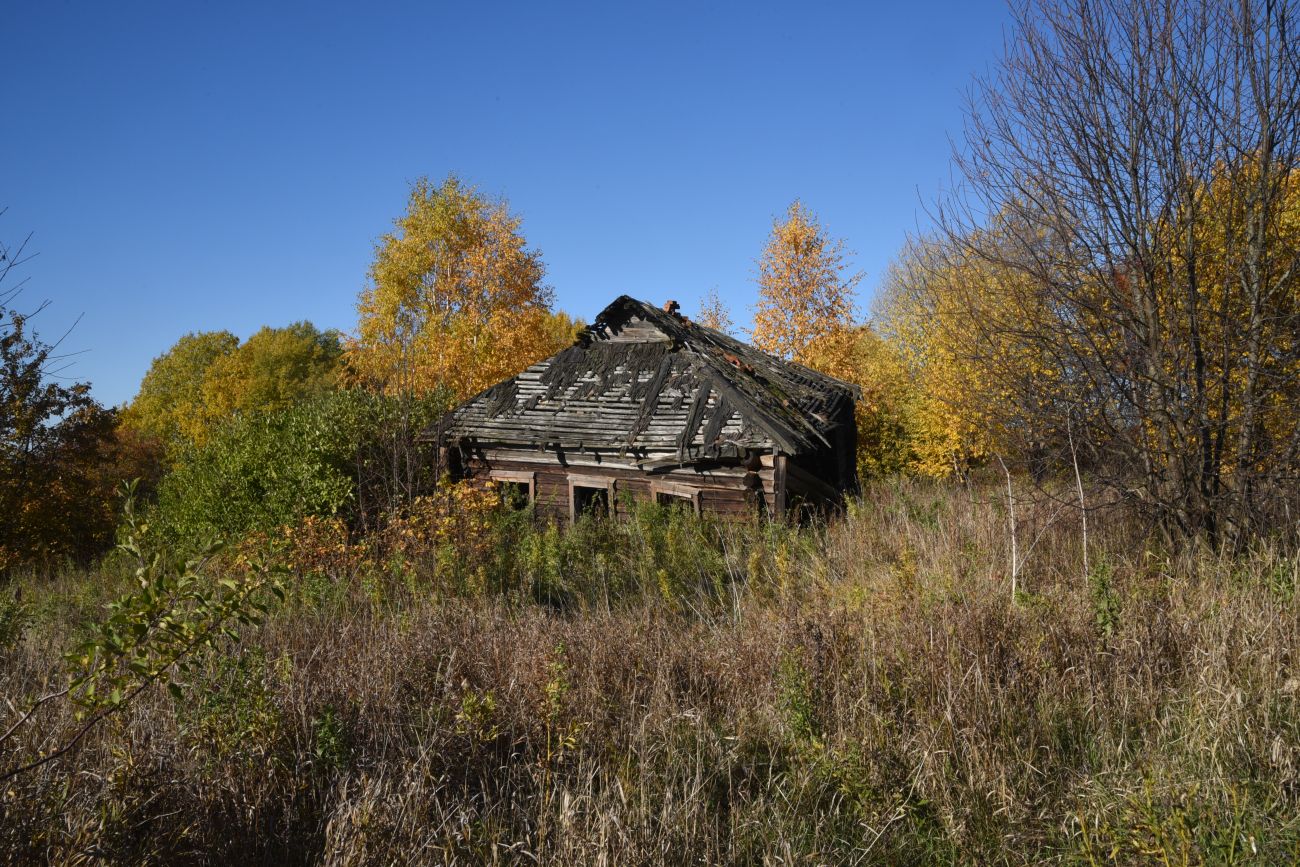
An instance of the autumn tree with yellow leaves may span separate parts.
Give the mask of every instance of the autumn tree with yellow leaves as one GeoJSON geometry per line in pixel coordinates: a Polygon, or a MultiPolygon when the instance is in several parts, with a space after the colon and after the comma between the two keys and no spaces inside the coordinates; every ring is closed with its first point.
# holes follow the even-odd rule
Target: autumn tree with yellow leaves
{"type": "Polygon", "coordinates": [[[776,219],[758,263],[758,301],[755,310],[752,343],[766,352],[838,375],[847,372],[856,323],[855,290],[863,275],[849,270],[845,241],[831,237],[813,213],[797,200],[789,206],[783,218],[776,219]]]}
{"type": "Polygon", "coordinates": [[[234,353],[239,345],[239,337],[225,330],[185,334],[165,352],[153,360],[142,381],[139,392],[123,412],[123,423],[140,434],[156,439],[172,450],[183,444],[199,442],[204,438],[209,420],[204,408],[204,386],[209,371],[218,360],[234,353]]]}
{"type": "Polygon", "coordinates": [[[337,385],[342,348],[339,332],[318,330],[311,322],[302,321],[280,328],[266,326],[258,330],[232,352],[216,358],[207,371],[202,385],[203,415],[210,425],[233,415],[282,410],[303,399],[318,396],[331,390],[337,385]]]}
{"type": "MultiPolygon", "coordinates": [[[[1049,333],[1054,325],[1045,299],[1022,274],[966,253],[965,249],[932,238],[913,241],[891,268],[877,303],[878,325],[906,368],[915,393],[907,408],[906,426],[913,454],[912,471],[932,477],[960,475],[999,456],[1015,455],[1031,463],[1040,458],[1050,435],[1044,420],[1047,404],[1067,401],[1070,384],[1061,374],[1049,349],[1028,335],[1049,333]]],[[[992,238],[980,238],[980,243],[995,244],[992,238]]]]}
{"type": "Polygon", "coordinates": [[[348,353],[349,368],[360,381],[389,393],[426,395],[442,388],[458,399],[466,398],[562,348],[572,342],[575,322],[552,311],[553,291],[542,281],[546,271],[538,251],[529,248],[520,230],[522,224],[503,201],[492,201],[453,175],[438,185],[423,177],[411,188],[406,212],[395,221],[395,231],[382,236],[377,245],[368,285],[358,301],[359,320],[356,337],[348,353]]]}
{"type": "Polygon", "coordinates": [[[854,330],[849,359],[850,365],[843,378],[859,386],[862,395],[856,404],[857,454],[859,473],[863,478],[877,478],[915,471],[918,458],[914,445],[911,419],[915,416],[918,394],[912,374],[898,346],[880,334],[875,326],[865,323],[854,330]]]}
{"type": "Polygon", "coordinates": [[[913,463],[905,420],[911,398],[907,369],[899,353],[856,315],[856,288],[863,276],[849,268],[845,241],[832,237],[814,214],[797,200],[775,221],[758,264],[759,299],[755,311],[752,341],[758,348],[860,386],[863,398],[856,403],[859,469],[866,476],[888,475],[909,468],[913,463]]]}
{"type": "Polygon", "coordinates": [[[285,409],[298,401],[330,392],[337,384],[342,347],[337,331],[322,331],[305,321],[280,328],[265,326],[243,342],[228,331],[188,333],[151,363],[137,395],[123,412],[123,424],[134,432],[162,443],[174,454],[180,447],[205,444],[216,427],[236,416],[267,413],[285,409]]]}
{"type": "Polygon", "coordinates": [[[721,299],[716,288],[712,288],[701,298],[695,321],[699,324],[725,334],[731,334],[735,326],[728,307],[721,299]]]}

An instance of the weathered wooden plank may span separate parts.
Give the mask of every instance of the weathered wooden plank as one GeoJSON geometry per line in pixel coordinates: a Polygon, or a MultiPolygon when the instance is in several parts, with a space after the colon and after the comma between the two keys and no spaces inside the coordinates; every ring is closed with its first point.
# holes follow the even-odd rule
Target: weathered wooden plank
{"type": "MultiPolygon", "coordinates": [[[[630,383],[610,387],[605,393],[597,395],[585,391],[584,387],[604,385],[598,381],[579,383],[558,392],[541,383],[524,382],[515,384],[516,404],[523,405],[527,398],[539,397],[538,401],[530,412],[545,412],[560,408],[570,409],[584,407],[600,409],[620,409],[640,412],[646,406],[662,411],[670,410],[685,399],[694,399],[703,388],[679,389],[667,385],[652,398],[648,393],[643,399],[633,396],[630,383]]],[[[456,411],[463,417],[470,414],[494,415],[486,401],[478,400],[456,411]]],[[[721,397],[712,392],[707,399],[707,407],[717,407],[721,401],[721,397]]]]}
{"type": "MultiPolygon", "coordinates": [[[[613,441],[603,437],[599,431],[584,430],[574,431],[534,430],[526,440],[522,436],[513,438],[510,430],[493,429],[480,431],[483,436],[479,441],[486,441],[512,445],[525,448],[545,446],[549,449],[558,446],[566,450],[590,450],[599,449],[611,451],[630,449],[634,451],[662,451],[675,450],[671,453],[676,456],[677,438],[666,433],[661,437],[647,436],[641,437],[629,447],[624,441],[613,441]]],[[[688,444],[688,448],[694,452],[707,448],[711,445],[729,445],[744,449],[766,449],[772,446],[771,440],[753,439],[738,436],[724,438],[720,443],[708,444],[698,441],[688,444]]]]}
{"type": "Polygon", "coordinates": [[[533,474],[541,481],[552,477],[562,479],[584,476],[612,477],[621,479],[643,481],[648,484],[654,481],[677,482],[695,485],[710,486],[731,490],[743,490],[754,486],[754,481],[762,481],[761,474],[752,473],[739,466],[727,466],[704,469],[684,468],[671,473],[662,473],[649,477],[632,467],[605,466],[590,464],[551,467],[537,462],[495,460],[485,463],[487,472],[525,472],[533,474]]]}
{"type": "Polygon", "coordinates": [[[749,471],[741,463],[712,465],[708,467],[683,467],[649,477],[633,465],[596,464],[592,463],[561,465],[540,460],[526,452],[520,453],[499,451],[489,458],[470,458],[464,474],[511,473],[525,473],[534,478],[539,490],[548,487],[565,487],[574,477],[591,476],[602,478],[610,478],[643,486],[647,489],[653,480],[713,489],[739,494],[763,484],[764,473],[770,478],[771,473],[749,471]]]}
{"type": "MultiPolygon", "coordinates": [[[[461,413],[457,426],[465,427],[483,425],[498,425],[516,429],[537,422],[600,421],[607,426],[616,421],[626,423],[641,420],[641,409],[629,403],[603,404],[586,403],[581,406],[565,406],[557,402],[555,406],[516,408],[498,415],[477,411],[461,413]]],[[[653,428],[657,426],[676,426],[680,434],[680,426],[690,419],[690,410],[670,406],[657,409],[647,417],[638,430],[653,428]]],[[[745,425],[745,417],[736,411],[724,417],[722,428],[740,428],[745,425]]],[[[708,404],[702,404],[705,409],[716,409],[708,404]]]]}
{"type": "Polygon", "coordinates": [[[671,343],[673,338],[662,331],[646,320],[634,319],[622,324],[618,330],[611,329],[600,340],[614,343],[627,342],[666,342],[671,343]]]}
{"type": "Polygon", "coordinates": [[[774,511],[776,515],[784,517],[787,504],[786,483],[788,458],[782,454],[776,454],[774,461],[773,491],[774,499],[774,511]]]}
{"type": "MultiPolygon", "coordinates": [[[[643,457],[632,455],[620,456],[615,452],[588,451],[583,453],[565,452],[564,465],[602,468],[612,470],[621,470],[640,475],[652,470],[657,477],[668,474],[707,475],[743,477],[751,473],[740,458],[679,466],[675,462],[669,466],[649,453],[643,457]]],[[[515,463],[543,468],[554,465],[560,472],[564,469],[554,451],[517,450],[498,448],[479,449],[474,459],[486,461],[492,465],[506,466],[515,463]]],[[[761,466],[756,474],[772,478],[772,470],[761,466]]]]}

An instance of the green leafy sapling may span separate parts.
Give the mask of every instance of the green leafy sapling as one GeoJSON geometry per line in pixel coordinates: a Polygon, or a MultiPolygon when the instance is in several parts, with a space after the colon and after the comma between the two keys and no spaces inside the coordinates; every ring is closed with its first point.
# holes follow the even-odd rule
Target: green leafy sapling
{"type": "Polygon", "coordinates": [[[143,543],[147,528],[135,508],[135,482],[123,485],[124,511],[123,539],[117,547],[134,561],[138,589],[107,605],[107,617],[92,627],[90,637],[65,655],[67,682],[64,688],[36,699],[0,737],[0,757],[6,753],[8,744],[42,707],[57,701],[69,701],[76,706],[77,730],[29,760],[0,771],[0,783],[52,761],[71,751],[100,721],[122,709],[154,685],[163,684],[178,698],[183,694],[184,678],[201,663],[203,654],[223,639],[239,641],[238,625],[260,625],[272,598],[283,600],[283,568],[256,561],[237,573],[215,576],[209,572],[212,557],[221,549],[220,542],[207,545],[196,557],[182,560],[157,551],[147,551],[143,543]]]}

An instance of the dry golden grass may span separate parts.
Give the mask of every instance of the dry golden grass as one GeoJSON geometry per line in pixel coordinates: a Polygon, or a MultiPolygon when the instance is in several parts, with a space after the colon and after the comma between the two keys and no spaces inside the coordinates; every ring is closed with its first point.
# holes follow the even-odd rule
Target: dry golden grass
{"type": "MultiPolygon", "coordinates": [[[[1024,508],[1023,540],[1039,539],[1022,572],[1027,594],[1010,599],[1005,512],[962,489],[904,483],[873,488],[846,519],[824,529],[700,528],[660,513],[617,528],[586,527],[567,537],[503,525],[496,555],[476,564],[437,554],[302,576],[287,606],[225,653],[211,656],[180,702],[160,689],[103,726],[73,755],[12,782],[0,796],[0,855],[10,862],[732,864],[785,863],[1292,863],[1300,847],[1300,619],[1295,552],[1266,545],[1230,562],[1195,548],[1169,555],[1116,515],[1094,521],[1091,575],[1083,574],[1077,522],[1024,508]]],[[[45,591],[23,587],[31,618],[0,655],[0,693],[19,703],[59,675],[58,655],[91,612],[109,576],[67,576],[45,591]]],[[[68,711],[55,708],[26,736],[26,747],[73,725],[68,711]]]]}

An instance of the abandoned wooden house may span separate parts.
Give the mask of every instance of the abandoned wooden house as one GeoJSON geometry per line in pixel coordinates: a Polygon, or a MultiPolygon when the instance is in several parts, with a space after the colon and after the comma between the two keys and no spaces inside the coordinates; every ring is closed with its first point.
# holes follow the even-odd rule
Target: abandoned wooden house
{"type": "Polygon", "coordinates": [[[787,362],[679,315],[674,301],[662,309],[623,295],[605,308],[569,348],[484,391],[448,413],[425,437],[435,439],[451,478],[498,482],[508,503],[533,504],[539,516],[568,520],[587,512],[618,516],[631,501],[653,500],[736,518],[761,515],[776,517],[837,507],[856,485],[854,400],[859,396],[856,387],[793,362],[787,362]]]}

